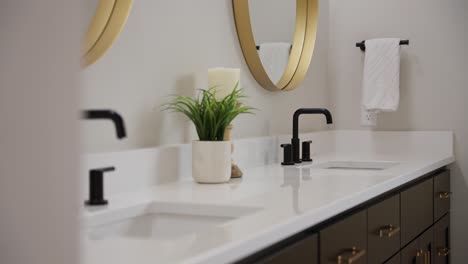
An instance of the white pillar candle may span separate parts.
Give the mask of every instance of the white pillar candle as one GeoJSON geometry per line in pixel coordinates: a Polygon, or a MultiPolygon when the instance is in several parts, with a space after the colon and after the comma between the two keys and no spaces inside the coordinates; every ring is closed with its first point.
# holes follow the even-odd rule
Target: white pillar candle
{"type": "Polygon", "coordinates": [[[216,87],[216,97],[219,101],[232,92],[235,86],[240,80],[240,69],[236,68],[213,68],[208,70],[208,88],[216,87]]]}

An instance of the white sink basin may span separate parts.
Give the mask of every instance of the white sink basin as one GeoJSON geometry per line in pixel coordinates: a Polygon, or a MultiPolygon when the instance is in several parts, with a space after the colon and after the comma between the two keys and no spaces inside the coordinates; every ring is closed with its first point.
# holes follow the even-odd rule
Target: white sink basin
{"type": "Polygon", "coordinates": [[[329,161],[321,163],[316,164],[312,164],[308,166],[303,166],[305,167],[321,169],[338,170],[370,170],[377,171],[384,170],[390,168],[401,163],[396,162],[386,161],[342,161],[337,160],[333,161],[329,161]]]}
{"type": "Polygon", "coordinates": [[[153,202],[149,204],[105,212],[91,216],[86,219],[89,238],[92,240],[99,240],[115,238],[146,239],[175,239],[221,225],[233,220],[253,213],[261,209],[260,208],[232,206],[209,205],[153,202]]]}

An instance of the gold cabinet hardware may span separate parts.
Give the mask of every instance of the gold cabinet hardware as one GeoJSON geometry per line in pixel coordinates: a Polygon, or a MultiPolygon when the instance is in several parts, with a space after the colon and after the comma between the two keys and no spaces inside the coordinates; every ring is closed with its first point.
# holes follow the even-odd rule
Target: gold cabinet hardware
{"type": "Polygon", "coordinates": [[[364,249],[357,249],[356,247],[352,247],[352,248],[346,250],[341,253],[337,258],[337,264],[349,264],[354,263],[364,256],[365,256],[366,252],[364,249]]]}
{"type": "Polygon", "coordinates": [[[416,252],[416,262],[414,263],[419,264],[426,264],[426,256],[424,250],[421,249],[416,252]]]}
{"type": "Polygon", "coordinates": [[[437,197],[440,199],[446,199],[450,198],[451,194],[451,192],[439,192],[437,197]]]}
{"type": "Polygon", "coordinates": [[[421,249],[416,252],[416,263],[420,263],[422,262],[418,261],[422,259],[423,262],[421,263],[426,264],[431,264],[431,251],[427,250],[426,250],[421,249]]]}
{"type": "Polygon", "coordinates": [[[430,264],[431,262],[431,251],[426,251],[424,257],[425,261],[423,262],[426,264],[430,264]]]}
{"type": "Polygon", "coordinates": [[[381,227],[378,232],[379,237],[391,237],[400,232],[400,227],[391,225],[388,225],[381,227]]]}
{"type": "Polygon", "coordinates": [[[439,257],[444,257],[449,255],[450,253],[450,249],[446,247],[442,248],[438,248],[438,249],[437,253],[439,257]]]}

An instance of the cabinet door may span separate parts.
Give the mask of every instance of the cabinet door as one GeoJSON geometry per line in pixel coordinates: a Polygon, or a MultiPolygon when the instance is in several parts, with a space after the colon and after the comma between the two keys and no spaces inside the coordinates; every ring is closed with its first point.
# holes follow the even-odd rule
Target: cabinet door
{"type": "MultiPolygon", "coordinates": [[[[386,260],[385,264],[401,264],[401,257],[400,253],[397,253],[397,254],[387,261],[386,260]]],[[[371,263],[370,260],[369,263],[371,263]]]]}
{"type": "Polygon", "coordinates": [[[420,247],[424,255],[425,263],[429,264],[435,262],[433,262],[435,254],[434,234],[434,230],[432,226],[431,228],[426,231],[420,236],[419,241],[420,247]]]}
{"type": "Polygon", "coordinates": [[[436,221],[448,212],[450,208],[450,171],[444,171],[434,177],[434,221],[436,221]]]}
{"type": "Polygon", "coordinates": [[[401,254],[401,264],[424,264],[424,260],[423,255],[419,246],[418,240],[415,240],[409,244],[404,248],[402,249],[401,254]]]}
{"type": "Polygon", "coordinates": [[[401,264],[425,264],[432,263],[434,252],[433,231],[432,227],[431,227],[421,235],[421,236],[414,240],[401,250],[401,264]]]}
{"type": "Polygon", "coordinates": [[[427,228],[432,225],[433,221],[433,180],[432,178],[401,192],[401,245],[404,246],[412,240],[427,228]]]}
{"type": "Polygon", "coordinates": [[[368,209],[368,263],[382,263],[391,256],[400,250],[400,198],[398,194],[383,201],[373,206],[368,209]]]}
{"type": "Polygon", "coordinates": [[[304,239],[294,243],[272,254],[264,259],[255,263],[270,264],[286,264],[290,263],[305,264],[318,264],[318,239],[316,233],[304,239]]]}
{"type": "Polygon", "coordinates": [[[449,238],[450,231],[449,229],[450,219],[449,215],[446,215],[434,225],[434,238],[435,254],[433,263],[438,264],[446,264],[450,263],[449,252],[450,254],[450,243],[449,245],[450,237],[449,238]]]}
{"type": "Polygon", "coordinates": [[[320,263],[325,264],[350,263],[363,264],[367,263],[367,215],[367,210],[364,210],[331,225],[320,231],[320,263]]]}

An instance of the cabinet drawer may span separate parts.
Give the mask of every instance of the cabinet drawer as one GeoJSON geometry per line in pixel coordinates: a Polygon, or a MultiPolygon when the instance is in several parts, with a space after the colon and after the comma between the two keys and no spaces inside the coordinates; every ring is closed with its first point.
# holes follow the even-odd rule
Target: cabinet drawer
{"type": "Polygon", "coordinates": [[[401,254],[401,264],[421,264],[432,263],[434,252],[433,231],[432,227],[426,231],[419,237],[411,242],[406,247],[402,249],[401,254]]]}
{"type": "Polygon", "coordinates": [[[434,238],[435,254],[433,263],[438,264],[446,264],[450,263],[449,255],[450,251],[450,243],[449,245],[450,237],[449,238],[450,233],[449,226],[450,222],[450,218],[448,214],[440,220],[434,225],[434,238]]]}
{"type": "Polygon", "coordinates": [[[285,264],[289,263],[308,264],[318,264],[318,238],[316,234],[310,236],[292,244],[286,247],[259,261],[254,262],[260,264],[285,264]]]}
{"type": "Polygon", "coordinates": [[[434,221],[436,221],[448,212],[450,208],[450,171],[445,171],[439,174],[434,177],[434,221]]]}
{"type": "Polygon", "coordinates": [[[338,259],[341,259],[341,263],[350,263],[363,264],[367,263],[367,247],[366,249],[367,241],[367,211],[363,210],[336,223],[323,229],[320,233],[320,264],[335,264],[340,263],[338,259]]]}
{"type": "Polygon", "coordinates": [[[400,196],[401,202],[401,244],[403,247],[433,223],[433,180],[432,178],[401,192],[400,196]]]}
{"type": "Polygon", "coordinates": [[[379,203],[373,206],[368,209],[368,263],[382,263],[391,256],[400,250],[400,198],[398,194],[379,203]]]}
{"type": "MultiPolygon", "coordinates": [[[[401,256],[399,252],[398,254],[397,254],[387,261],[386,260],[385,264],[400,264],[401,262],[401,256]]],[[[369,263],[373,263],[371,262],[369,261],[369,263]]]]}
{"type": "Polygon", "coordinates": [[[402,249],[401,254],[401,264],[423,264],[424,262],[423,254],[421,254],[420,247],[418,241],[419,240],[414,240],[404,248],[402,249]]]}

